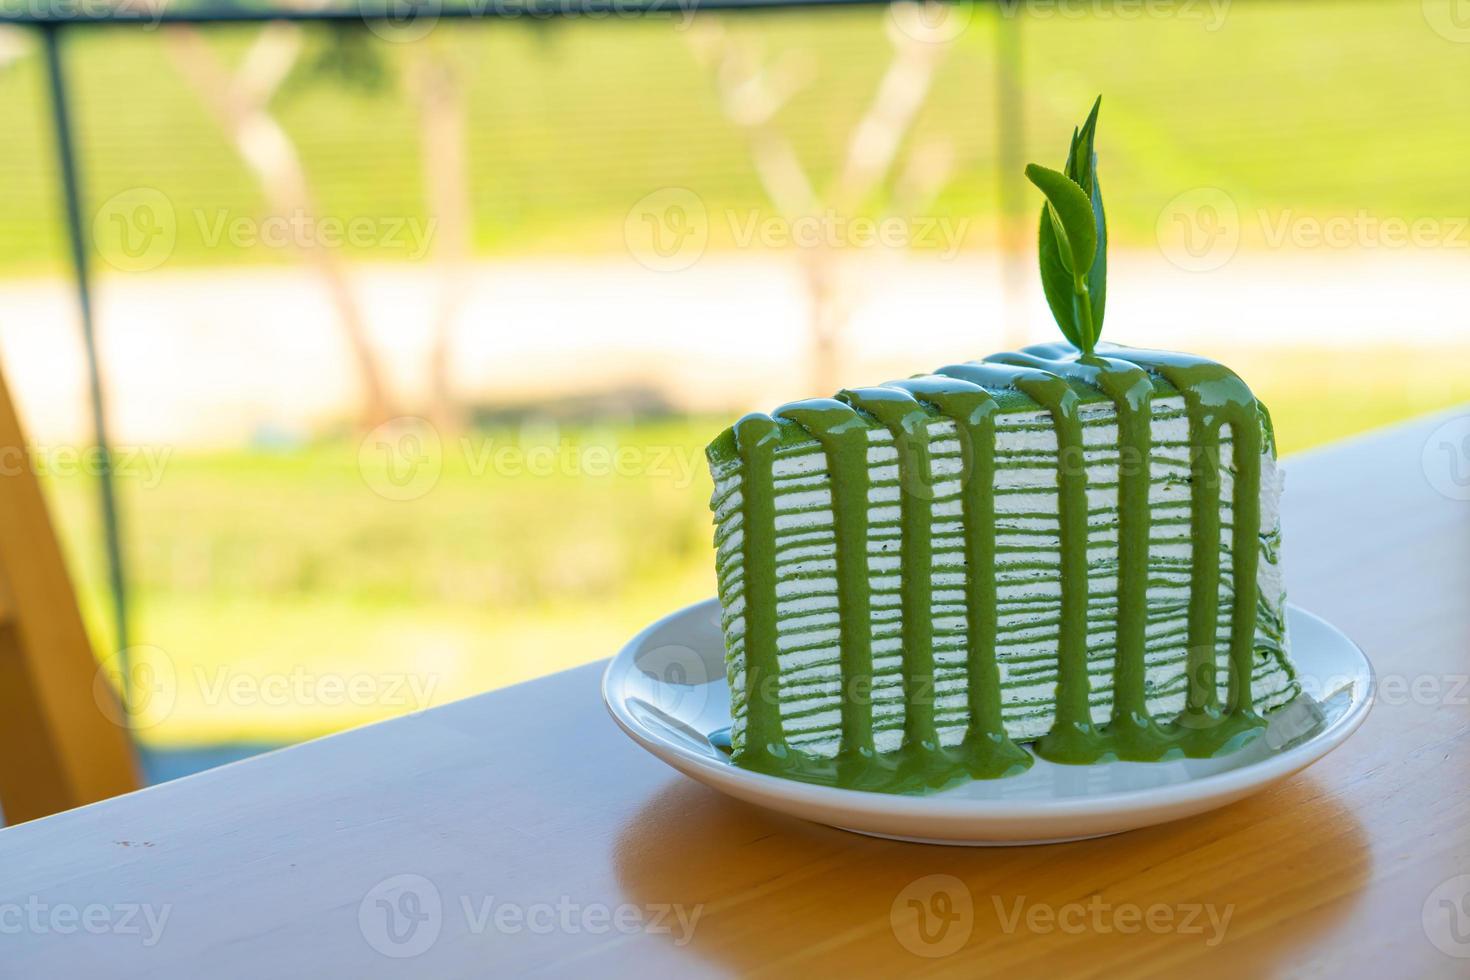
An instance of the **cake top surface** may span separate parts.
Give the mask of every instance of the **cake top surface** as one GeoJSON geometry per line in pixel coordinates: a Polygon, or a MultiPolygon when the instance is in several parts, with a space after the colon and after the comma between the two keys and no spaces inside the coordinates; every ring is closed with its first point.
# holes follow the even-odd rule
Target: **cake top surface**
{"type": "Polygon", "coordinates": [[[706,448],[712,468],[735,464],[739,461],[738,431],[756,425],[767,428],[782,448],[812,442],[816,429],[855,421],[870,428],[884,426],[883,408],[922,412],[929,417],[953,413],[960,402],[967,411],[1000,414],[1043,411],[1065,402],[1077,405],[1114,404],[1120,391],[1138,400],[1178,394],[1219,405],[1250,403],[1260,416],[1264,443],[1274,455],[1274,436],[1268,411],[1239,377],[1226,366],[1199,356],[1102,343],[1093,354],[1084,354],[1065,342],[1031,345],[1018,352],[997,354],[981,360],[942,367],[932,373],[861,389],[844,389],[833,397],[807,399],[783,405],[769,414],[751,413],[720,433],[706,448]]]}

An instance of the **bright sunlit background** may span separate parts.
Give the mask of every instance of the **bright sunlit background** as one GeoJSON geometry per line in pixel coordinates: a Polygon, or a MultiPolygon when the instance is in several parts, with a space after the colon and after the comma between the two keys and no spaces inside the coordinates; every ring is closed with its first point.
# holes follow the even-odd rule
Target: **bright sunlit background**
{"type": "MultiPolygon", "coordinates": [[[[64,37],[96,285],[98,343],[117,462],[138,728],[150,749],[194,752],[184,767],[424,707],[607,656],[649,619],[714,592],[702,446],[740,412],[917,372],[1055,335],[1034,268],[1036,195],[1020,177],[1026,161],[1060,165],[1070,131],[1101,91],[1100,172],[1112,237],[1105,339],[1204,352],[1235,366],[1269,406],[1287,454],[1470,398],[1470,196],[1470,16],[1452,2],[1039,1],[926,9],[866,7],[745,14],[383,24],[89,28],[64,37]]],[[[99,657],[115,647],[90,445],[88,393],[40,46],[28,29],[0,31],[0,357],[37,452],[99,657]]]]}

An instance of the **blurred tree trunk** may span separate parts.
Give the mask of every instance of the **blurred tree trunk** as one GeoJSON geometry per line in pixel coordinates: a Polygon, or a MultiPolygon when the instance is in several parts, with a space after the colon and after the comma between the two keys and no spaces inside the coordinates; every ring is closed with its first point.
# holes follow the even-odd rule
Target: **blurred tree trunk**
{"type": "Polygon", "coordinates": [[[467,152],[466,107],[461,85],[449,52],[425,38],[417,68],[417,93],[420,104],[422,167],[425,196],[437,235],[433,252],[440,267],[441,286],[433,324],[433,337],[428,368],[430,419],[442,432],[455,432],[464,425],[462,408],[453,393],[449,370],[453,322],[468,290],[473,216],[467,152]]]}
{"type": "Polygon", "coordinates": [[[1030,246],[1027,232],[1024,169],[1024,117],[1021,99],[1021,18],[1017,12],[1002,6],[995,22],[996,79],[1000,223],[1001,273],[1005,315],[1003,349],[1018,350],[1026,343],[1025,291],[1027,259],[1030,246]]]}
{"type": "MultiPolygon", "coordinates": [[[[177,67],[192,82],[256,178],[271,209],[289,221],[296,215],[314,227],[318,210],[306,174],[291,139],[269,111],[269,102],[300,54],[301,31],[293,24],[271,23],[262,28],[239,67],[233,74],[222,62],[195,27],[172,25],[166,29],[167,49],[177,67]]],[[[397,415],[368,335],[364,317],[341,260],[332,249],[316,244],[302,248],[326,286],[347,340],[361,388],[359,423],[369,429],[397,415]]]]}
{"type": "MultiPolygon", "coordinates": [[[[895,6],[886,20],[892,55],[871,102],[851,133],[837,178],[826,194],[818,194],[790,142],[773,126],[775,114],[811,79],[810,60],[790,51],[765,66],[757,49],[728,32],[723,22],[701,17],[689,38],[697,58],[711,68],[726,117],[745,132],[752,163],[769,201],[788,221],[817,214],[824,208],[840,216],[851,216],[888,182],[900,151],[929,92],[936,71],[950,43],[912,3],[895,6]]],[[[803,249],[802,272],[809,305],[808,323],[811,389],[823,395],[839,387],[842,338],[857,302],[858,285],[844,278],[842,256],[826,240],[803,249]]],[[[889,207],[911,215],[927,204],[948,179],[951,155],[946,147],[931,145],[911,153],[908,168],[889,197],[889,207]]]]}

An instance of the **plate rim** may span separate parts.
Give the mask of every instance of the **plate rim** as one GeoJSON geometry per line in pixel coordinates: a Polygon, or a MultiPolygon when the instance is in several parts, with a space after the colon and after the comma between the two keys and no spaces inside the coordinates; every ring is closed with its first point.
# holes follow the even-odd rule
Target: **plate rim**
{"type": "Polygon", "coordinates": [[[876,816],[901,817],[919,812],[928,817],[1018,820],[1072,816],[1119,816],[1143,807],[1156,809],[1234,794],[1271,783],[1303,769],[1336,749],[1362,725],[1376,700],[1377,676],[1371,661],[1357,643],[1323,617],[1288,601],[1285,612],[1312,620],[1343,641],[1354,652],[1367,678],[1366,690],[1344,714],[1301,744],[1244,766],[1164,786],[1107,792],[1061,799],[1032,799],[1014,800],[948,796],[891,794],[817,785],[748,770],[704,756],[673,741],[662,739],[641,725],[609,688],[619,670],[635,669],[631,659],[646,637],[675,620],[720,604],[715,596],[676,609],[643,628],[611,658],[599,684],[603,704],[619,728],[641,747],[676,770],[681,769],[665,753],[712,776],[718,783],[745,784],[792,802],[876,816]]]}

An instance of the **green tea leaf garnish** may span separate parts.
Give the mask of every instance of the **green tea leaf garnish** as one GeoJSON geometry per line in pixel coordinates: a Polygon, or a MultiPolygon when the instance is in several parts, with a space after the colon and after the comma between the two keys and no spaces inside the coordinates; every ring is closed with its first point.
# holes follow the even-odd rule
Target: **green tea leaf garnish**
{"type": "Polygon", "coordinates": [[[1099,97],[1082,127],[1074,131],[1062,173],[1036,164],[1027,165],[1026,176],[1045,196],[1038,237],[1039,263],[1046,300],[1066,339],[1085,354],[1092,354],[1101,332],[1106,292],[1106,224],[1096,167],[1095,136],[1100,101],[1099,97]]]}
{"type": "Polygon", "coordinates": [[[1096,244],[1096,228],[1089,198],[1079,185],[1065,174],[1031,163],[1025,170],[1026,175],[1047,197],[1043,218],[1051,227],[1056,240],[1063,247],[1060,256],[1063,266],[1082,284],[1095,256],[1096,244]]]}

